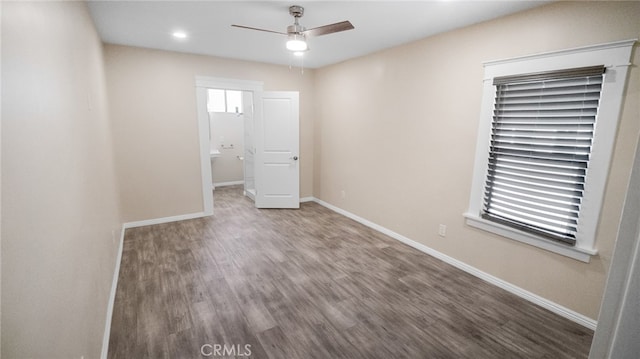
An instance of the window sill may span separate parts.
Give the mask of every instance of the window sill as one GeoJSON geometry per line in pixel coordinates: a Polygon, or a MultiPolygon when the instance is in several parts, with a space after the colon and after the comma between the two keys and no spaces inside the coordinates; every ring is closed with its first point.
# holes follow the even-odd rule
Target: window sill
{"type": "Polygon", "coordinates": [[[503,225],[486,220],[476,215],[465,213],[466,223],[467,225],[524,243],[540,248],[565,256],[587,263],[589,263],[591,257],[597,254],[597,250],[587,248],[579,247],[579,243],[574,246],[570,246],[559,243],[531,234],[503,225]]]}

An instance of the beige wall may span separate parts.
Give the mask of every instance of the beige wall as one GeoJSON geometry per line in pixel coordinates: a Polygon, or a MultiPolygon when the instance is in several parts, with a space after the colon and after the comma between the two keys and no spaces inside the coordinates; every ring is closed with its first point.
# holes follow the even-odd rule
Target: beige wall
{"type": "Polygon", "coordinates": [[[10,358],[99,358],[121,224],[112,154],[111,133],[108,121],[102,47],[84,2],[2,2],[2,298],[2,357],[10,358]]]}
{"type": "Polygon", "coordinates": [[[105,51],[111,116],[115,132],[115,144],[122,203],[125,221],[134,221],[201,212],[203,208],[195,90],[195,76],[206,76],[258,81],[263,81],[265,90],[288,90],[300,92],[300,169],[301,197],[310,196],[312,192],[313,168],[313,126],[316,100],[314,96],[314,70],[306,70],[302,76],[299,69],[280,66],[211,57],[113,45],[105,45],[105,51]]]}
{"type": "Polygon", "coordinates": [[[332,204],[372,221],[491,274],[592,318],[596,318],[609,264],[636,141],[640,126],[640,69],[640,53],[636,50],[629,81],[597,237],[597,247],[601,254],[587,264],[465,226],[463,215],[469,199],[481,97],[484,61],[506,58],[606,42],[640,37],[640,2],[560,2],[511,16],[435,36],[413,43],[318,70],[316,74],[316,93],[319,104],[314,131],[315,143],[314,195],[332,204]],[[438,224],[447,224],[447,238],[437,236],[438,224]]]}

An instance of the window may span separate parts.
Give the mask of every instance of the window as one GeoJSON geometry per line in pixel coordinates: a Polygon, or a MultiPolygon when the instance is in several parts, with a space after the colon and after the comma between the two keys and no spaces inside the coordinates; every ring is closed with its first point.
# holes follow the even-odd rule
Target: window
{"type": "Polygon", "coordinates": [[[209,112],[221,112],[238,113],[242,113],[242,91],[231,90],[215,89],[208,89],[208,102],[207,107],[209,112]]]}
{"type": "Polygon", "coordinates": [[[535,234],[574,245],[589,159],[604,70],[603,65],[589,68],[556,71],[539,74],[494,78],[493,83],[496,89],[484,200],[482,217],[535,234]]]}
{"type": "Polygon", "coordinates": [[[613,147],[630,54],[634,41],[627,41],[485,64],[485,80],[472,189],[469,208],[465,216],[469,225],[587,262],[597,252],[594,247],[596,229],[613,147]]]}

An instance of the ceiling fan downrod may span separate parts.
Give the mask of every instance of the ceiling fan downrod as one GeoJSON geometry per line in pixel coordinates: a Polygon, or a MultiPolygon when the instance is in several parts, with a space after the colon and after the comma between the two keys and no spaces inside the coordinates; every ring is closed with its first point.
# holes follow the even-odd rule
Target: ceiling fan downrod
{"type": "Polygon", "coordinates": [[[299,20],[304,14],[304,9],[302,6],[294,5],[289,7],[289,11],[290,15],[294,17],[294,24],[287,27],[287,33],[292,34],[300,34],[307,29],[299,24],[299,20]]]}

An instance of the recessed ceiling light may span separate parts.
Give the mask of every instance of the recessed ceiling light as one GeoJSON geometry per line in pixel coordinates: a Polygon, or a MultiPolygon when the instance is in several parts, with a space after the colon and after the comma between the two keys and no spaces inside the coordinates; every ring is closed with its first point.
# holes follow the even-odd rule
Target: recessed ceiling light
{"type": "Polygon", "coordinates": [[[187,34],[185,32],[181,31],[176,31],[172,33],[172,35],[173,37],[179,39],[185,39],[187,38],[187,34]]]}

